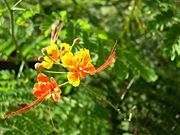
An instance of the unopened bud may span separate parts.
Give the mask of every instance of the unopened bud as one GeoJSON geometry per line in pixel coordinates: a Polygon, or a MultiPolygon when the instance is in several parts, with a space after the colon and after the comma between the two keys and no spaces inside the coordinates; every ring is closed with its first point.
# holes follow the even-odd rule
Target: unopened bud
{"type": "Polygon", "coordinates": [[[41,53],[42,51],[42,54],[48,53],[47,52],[46,48],[42,48],[41,53]]]}
{"type": "Polygon", "coordinates": [[[75,38],[74,41],[74,43],[79,43],[80,42],[80,38],[75,38]]]}
{"type": "Polygon", "coordinates": [[[43,70],[43,65],[42,67],[41,63],[36,63],[35,65],[35,69],[38,70],[43,70]]]}
{"type": "Polygon", "coordinates": [[[38,61],[42,62],[44,59],[44,57],[43,56],[39,56],[38,59],[38,61]]]}

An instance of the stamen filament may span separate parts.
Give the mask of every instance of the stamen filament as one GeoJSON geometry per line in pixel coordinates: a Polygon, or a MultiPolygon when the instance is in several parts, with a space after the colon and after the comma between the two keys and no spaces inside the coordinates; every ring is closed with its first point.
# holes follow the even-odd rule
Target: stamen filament
{"type": "Polygon", "coordinates": [[[69,83],[68,80],[67,82],[60,84],[59,87],[63,86],[69,83]]]}
{"type": "Polygon", "coordinates": [[[55,62],[55,64],[62,66],[63,66],[63,65],[53,58],[51,57],[49,57],[51,60],[55,62]]]}
{"type": "Polygon", "coordinates": [[[45,70],[44,72],[57,74],[64,74],[69,72],[65,72],[53,71],[45,70]]]}

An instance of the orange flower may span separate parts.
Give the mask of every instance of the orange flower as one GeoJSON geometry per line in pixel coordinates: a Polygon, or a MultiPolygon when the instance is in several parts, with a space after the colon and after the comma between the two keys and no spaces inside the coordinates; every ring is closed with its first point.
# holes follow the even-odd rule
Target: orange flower
{"type": "Polygon", "coordinates": [[[79,50],[75,56],[70,52],[66,53],[62,59],[63,66],[68,68],[70,72],[68,74],[68,79],[69,83],[73,85],[74,86],[78,86],[80,82],[80,77],[83,78],[85,78],[87,73],[95,71],[95,67],[94,66],[91,62],[92,61],[89,53],[89,50],[85,49],[81,49],[80,52],[79,50]]]}
{"type": "Polygon", "coordinates": [[[89,50],[85,49],[81,49],[81,50],[77,52],[75,56],[70,52],[66,53],[62,59],[63,66],[68,68],[69,70],[68,75],[68,79],[69,83],[76,87],[77,86],[80,84],[80,77],[83,78],[85,78],[87,73],[93,75],[102,71],[106,68],[111,65],[116,56],[115,47],[116,46],[115,44],[108,58],[105,63],[98,68],[96,69],[92,63],[91,63],[92,61],[89,52],[89,50]]]}
{"type": "Polygon", "coordinates": [[[6,115],[4,118],[4,120],[6,120],[11,116],[16,115],[14,114],[19,114],[23,112],[36,104],[42,101],[46,98],[48,98],[52,95],[53,98],[55,102],[58,102],[60,98],[61,90],[58,85],[54,79],[55,78],[51,78],[50,81],[48,79],[46,75],[40,73],[39,75],[38,73],[38,77],[37,79],[38,81],[39,82],[34,85],[33,93],[35,97],[36,95],[37,99],[30,104],[29,105],[25,105],[24,107],[19,110],[12,112],[11,113],[6,115]]]}
{"type": "Polygon", "coordinates": [[[58,85],[54,79],[54,78],[51,77],[49,82],[49,80],[48,80],[47,76],[41,73],[39,73],[38,76],[37,81],[38,79],[38,83],[35,84],[33,90],[33,92],[34,96],[38,98],[45,94],[48,90],[49,91],[49,95],[48,93],[45,98],[49,98],[52,94],[52,96],[55,102],[58,102],[60,98],[61,91],[59,87],[58,86],[58,85]]]}

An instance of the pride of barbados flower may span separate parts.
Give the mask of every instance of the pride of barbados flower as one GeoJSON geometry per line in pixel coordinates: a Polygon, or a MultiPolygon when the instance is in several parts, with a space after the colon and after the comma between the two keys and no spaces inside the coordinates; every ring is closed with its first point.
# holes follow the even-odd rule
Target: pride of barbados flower
{"type": "Polygon", "coordinates": [[[73,55],[73,53],[71,52],[66,53],[62,59],[63,66],[69,69],[68,75],[67,76],[69,83],[76,87],[77,86],[80,84],[80,77],[83,78],[85,78],[87,73],[88,74],[93,75],[99,72],[100,72],[106,68],[110,65],[111,65],[116,56],[115,47],[115,45],[112,50],[110,55],[106,61],[103,65],[96,69],[94,65],[92,64],[92,60],[89,53],[89,50],[85,49],[86,48],[82,49],[75,54],[77,55],[73,55]]]}
{"type": "Polygon", "coordinates": [[[46,94],[45,98],[49,98],[52,94],[52,96],[55,102],[58,102],[60,98],[60,95],[62,92],[57,83],[52,76],[50,79],[50,81],[49,81],[47,76],[41,73],[39,73],[38,76],[37,81],[38,79],[38,83],[35,84],[33,89],[33,93],[35,97],[39,98],[45,94],[47,93],[47,96],[46,94]]]}
{"type": "Polygon", "coordinates": [[[62,92],[60,88],[59,87],[69,83],[76,87],[79,86],[81,78],[85,78],[87,74],[93,75],[98,73],[102,71],[108,67],[112,64],[116,57],[116,53],[115,49],[116,47],[116,43],[114,46],[109,56],[105,62],[104,64],[97,68],[93,65],[89,50],[85,48],[83,48],[78,51],[74,54],[72,53],[72,49],[75,44],[80,42],[80,38],[75,38],[71,46],[70,44],[64,43],[59,44],[59,47],[57,42],[59,33],[60,33],[63,26],[63,22],[60,27],[56,30],[56,26],[59,20],[55,20],[57,21],[52,25],[51,32],[51,44],[48,46],[42,49],[42,54],[44,54],[37,59],[41,62],[39,62],[35,64],[35,69],[36,69],[42,72],[57,73],[67,73],[67,77],[68,81],[60,85],[59,86],[53,77],[52,76],[49,80],[48,78],[45,74],[41,73],[38,74],[37,79],[38,82],[34,84],[33,93],[34,95],[37,99],[30,104],[25,106],[19,110],[12,112],[4,117],[4,119],[9,119],[7,118],[13,115],[18,114],[19,114],[23,112],[38,103],[42,101],[51,97],[52,95],[53,100],[57,103],[60,99],[60,95],[62,92]],[[50,71],[48,70],[52,68],[54,63],[68,70],[68,72],[50,71]]]}
{"type": "Polygon", "coordinates": [[[39,73],[37,79],[38,81],[39,82],[35,84],[33,89],[33,93],[36,98],[37,96],[37,99],[30,104],[25,106],[19,110],[16,111],[6,115],[4,118],[6,120],[11,116],[17,114],[19,114],[25,111],[26,110],[27,110],[36,104],[44,100],[45,99],[46,99],[52,96],[55,102],[58,102],[60,98],[60,95],[62,91],[61,90],[56,82],[53,77],[50,78],[50,82],[47,77],[47,76],[41,73],[39,73]]]}
{"type": "Polygon", "coordinates": [[[75,56],[74,56],[72,52],[70,52],[66,53],[62,59],[63,66],[69,69],[68,76],[67,74],[69,82],[69,83],[73,85],[74,86],[78,86],[80,83],[80,77],[83,78],[85,78],[87,73],[91,73],[91,72],[95,71],[95,67],[94,66],[91,62],[92,62],[89,52],[89,50],[85,49],[81,49],[81,50],[77,52],[75,56]]]}

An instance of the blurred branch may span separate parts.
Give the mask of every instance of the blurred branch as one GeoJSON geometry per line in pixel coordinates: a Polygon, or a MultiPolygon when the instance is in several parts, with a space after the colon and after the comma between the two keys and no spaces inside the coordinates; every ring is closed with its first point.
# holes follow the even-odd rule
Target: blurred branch
{"type": "Polygon", "coordinates": [[[72,1],[76,6],[78,4],[76,0],[72,0],[72,1]]]}
{"type": "Polygon", "coordinates": [[[136,76],[134,76],[130,81],[127,86],[126,89],[121,96],[121,100],[124,100],[125,97],[129,89],[130,89],[136,78],[136,76]]]}
{"type": "Polygon", "coordinates": [[[14,8],[21,2],[23,1],[21,0],[20,0],[14,4],[12,8],[14,8]]]}
{"type": "MultiPolygon", "coordinates": [[[[4,2],[6,6],[7,7],[10,14],[11,26],[11,34],[12,40],[14,43],[16,47],[16,53],[18,54],[19,53],[19,49],[18,46],[17,41],[14,34],[14,16],[13,11],[10,7],[6,0],[4,0],[4,2]]],[[[16,3],[16,5],[17,5],[17,4],[16,3]]]]}
{"type": "Polygon", "coordinates": [[[25,61],[23,59],[22,61],[17,75],[17,78],[20,78],[23,71],[24,65],[25,65],[25,61]]]}

